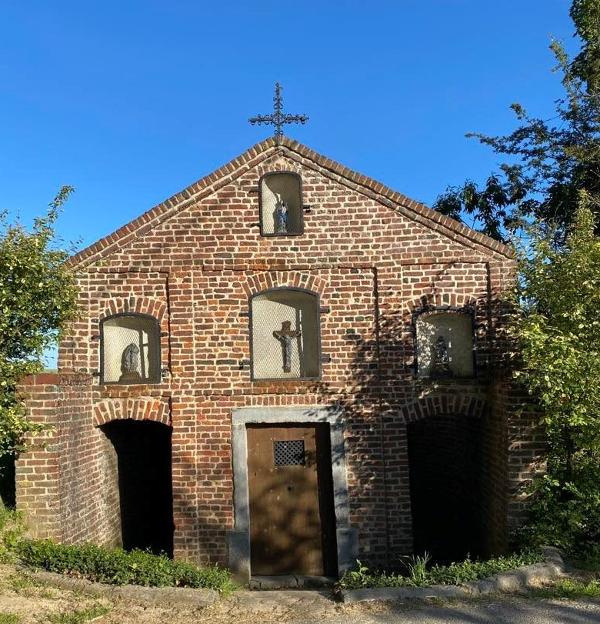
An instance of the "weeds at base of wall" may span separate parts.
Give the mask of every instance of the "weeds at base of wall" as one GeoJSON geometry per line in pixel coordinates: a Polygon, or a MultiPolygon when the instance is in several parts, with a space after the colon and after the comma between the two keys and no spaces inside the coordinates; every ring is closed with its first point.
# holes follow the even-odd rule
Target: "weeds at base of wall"
{"type": "Polygon", "coordinates": [[[540,552],[533,550],[527,550],[507,556],[498,557],[482,561],[468,559],[448,565],[432,564],[428,555],[408,557],[405,562],[406,574],[390,573],[383,571],[372,571],[358,561],[356,569],[345,573],[336,586],[339,590],[346,590],[368,588],[399,587],[423,587],[433,585],[458,585],[483,579],[498,573],[543,561],[543,556],[540,552]]]}
{"type": "Polygon", "coordinates": [[[199,567],[188,562],[171,560],[165,555],[156,555],[140,550],[126,551],[119,549],[108,549],[92,544],[69,545],[59,544],[46,540],[19,539],[13,547],[17,560],[25,566],[85,579],[95,582],[118,585],[137,585],[149,587],[180,587],[213,589],[224,595],[230,593],[235,587],[228,570],[215,566],[199,567]]]}
{"type": "Polygon", "coordinates": [[[145,551],[135,550],[127,552],[121,549],[108,549],[92,544],[68,545],[60,544],[47,540],[28,539],[23,537],[24,530],[18,512],[0,509],[0,563],[18,563],[33,569],[41,569],[98,582],[117,585],[138,585],[150,587],[182,587],[214,589],[224,596],[235,589],[230,572],[226,569],[215,566],[200,567],[184,561],[173,561],[165,555],[155,555],[145,551]]]}

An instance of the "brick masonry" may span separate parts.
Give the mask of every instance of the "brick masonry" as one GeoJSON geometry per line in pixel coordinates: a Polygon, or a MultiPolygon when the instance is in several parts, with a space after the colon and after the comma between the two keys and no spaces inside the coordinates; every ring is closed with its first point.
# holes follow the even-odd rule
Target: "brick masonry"
{"type": "Polygon", "coordinates": [[[22,386],[33,419],[53,424],[17,462],[17,504],[27,515],[34,533],[67,542],[92,541],[113,544],[119,541],[116,457],[99,426],[118,418],[152,419],[173,427],[172,450],[175,556],[196,561],[227,562],[227,534],[233,527],[231,413],[236,407],[340,405],[344,412],[351,525],[359,531],[360,559],[372,565],[389,565],[413,549],[406,423],[435,414],[476,415],[485,421],[485,504],[489,550],[501,551],[523,514],[522,484],[530,479],[541,444],[530,424],[513,413],[521,398],[497,373],[502,357],[501,293],[510,285],[515,266],[510,249],[288,139],[265,141],[71,259],[77,270],[82,314],[60,346],[58,375],[28,378],[22,386]],[[249,297],[270,287],[306,287],[320,296],[322,353],[332,359],[323,363],[320,381],[251,381],[249,368],[239,363],[249,359],[249,297]],[[433,382],[415,377],[414,313],[425,306],[472,307],[477,335],[476,374],[473,379],[433,382]],[[100,385],[98,380],[100,320],[129,310],[157,317],[161,331],[162,382],[151,385],[100,385]],[[304,214],[304,235],[291,237],[260,237],[258,180],[271,171],[297,171],[303,180],[303,203],[312,208],[304,214]]]}

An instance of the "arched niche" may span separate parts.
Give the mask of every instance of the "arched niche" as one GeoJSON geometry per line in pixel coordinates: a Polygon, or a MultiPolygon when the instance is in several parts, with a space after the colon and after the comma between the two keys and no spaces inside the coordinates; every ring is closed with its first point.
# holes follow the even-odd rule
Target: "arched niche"
{"type": "Polygon", "coordinates": [[[275,236],[298,235],[303,233],[302,185],[300,176],[292,172],[274,172],[263,175],[259,183],[261,236],[275,236]]]}
{"type": "Polygon", "coordinates": [[[417,369],[419,377],[435,378],[470,377],[474,375],[474,349],[473,317],[469,312],[459,311],[432,311],[419,314],[416,321],[416,345],[417,369]]]}
{"type": "Polygon", "coordinates": [[[100,372],[101,383],[109,384],[114,383],[128,384],[151,383],[158,383],[161,377],[160,372],[160,329],[158,321],[155,317],[137,313],[124,313],[111,316],[102,320],[100,336],[101,343],[100,372]]]}
{"type": "Polygon", "coordinates": [[[253,379],[314,379],[320,377],[320,345],[319,300],[318,295],[310,291],[291,288],[281,288],[262,292],[252,296],[250,303],[251,367],[253,379]]]}

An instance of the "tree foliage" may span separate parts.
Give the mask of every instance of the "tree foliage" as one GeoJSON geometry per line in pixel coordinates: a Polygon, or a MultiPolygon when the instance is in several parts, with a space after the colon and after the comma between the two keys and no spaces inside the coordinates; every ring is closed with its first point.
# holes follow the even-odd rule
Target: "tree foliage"
{"type": "Polygon", "coordinates": [[[521,279],[518,290],[521,312],[515,325],[521,363],[517,374],[541,407],[548,448],[546,473],[535,482],[532,511],[534,522],[527,531],[539,541],[553,543],[573,551],[588,551],[600,547],[600,239],[594,234],[595,222],[592,207],[599,208],[583,190],[563,247],[557,248],[551,235],[536,228],[530,233],[530,243],[521,258],[521,279]]]}
{"type": "Polygon", "coordinates": [[[519,126],[507,136],[489,136],[479,133],[468,134],[507,159],[482,185],[468,179],[462,186],[448,188],[436,201],[434,208],[456,219],[471,218],[478,229],[500,241],[532,222],[542,223],[555,232],[558,242],[562,243],[569,225],[573,219],[579,191],[583,189],[596,196],[600,193],[600,0],[574,0],[570,12],[582,48],[572,61],[560,43],[553,40],[551,47],[557,62],[556,70],[561,72],[564,95],[556,101],[555,117],[547,120],[532,116],[519,104],[512,104],[519,126]]]}
{"type": "Polygon", "coordinates": [[[65,185],[51,203],[45,215],[35,220],[31,231],[27,231],[20,223],[11,224],[6,212],[0,214],[0,458],[13,455],[19,450],[24,434],[34,426],[27,419],[16,392],[18,382],[25,375],[38,372],[42,369],[42,358],[46,349],[56,343],[60,333],[76,313],[76,292],[73,273],[64,263],[69,254],[58,246],[54,226],[61,207],[74,189],[65,185]]]}

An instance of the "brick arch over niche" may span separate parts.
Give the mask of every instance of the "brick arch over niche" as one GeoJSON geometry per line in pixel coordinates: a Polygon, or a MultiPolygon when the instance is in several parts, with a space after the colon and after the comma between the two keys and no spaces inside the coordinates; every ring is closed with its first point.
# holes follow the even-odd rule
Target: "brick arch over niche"
{"type": "Polygon", "coordinates": [[[243,284],[246,294],[250,297],[264,291],[276,288],[296,288],[310,291],[320,295],[322,297],[327,288],[327,281],[322,277],[314,274],[295,271],[277,271],[269,272],[265,271],[254,275],[249,275],[247,281],[243,284]]]}
{"type": "Polygon", "coordinates": [[[410,313],[417,313],[421,311],[427,311],[428,309],[439,308],[442,312],[444,307],[457,308],[462,308],[475,307],[478,303],[481,304],[481,299],[477,299],[471,295],[460,293],[432,293],[428,295],[424,295],[407,303],[407,308],[410,313]]]}
{"type": "Polygon", "coordinates": [[[401,414],[405,423],[409,423],[435,416],[450,415],[459,415],[470,417],[481,418],[486,408],[486,402],[484,398],[462,394],[442,394],[434,396],[425,397],[401,409],[401,414]]]}
{"type": "Polygon", "coordinates": [[[167,316],[166,313],[167,308],[166,302],[147,297],[118,297],[112,298],[106,302],[104,308],[100,310],[99,320],[118,314],[129,313],[136,313],[151,316],[157,319],[162,331],[166,331],[167,316]]]}
{"type": "Polygon", "coordinates": [[[171,426],[171,412],[168,398],[164,397],[136,397],[138,398],[116,399],[106,399],[94,404],[93,423],[95,427],[100,426],[112,421],[129,419],[136,420],[150,420],[171,426]]]}

